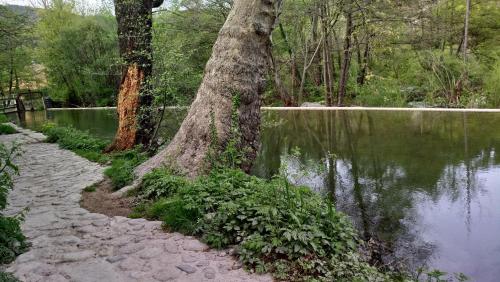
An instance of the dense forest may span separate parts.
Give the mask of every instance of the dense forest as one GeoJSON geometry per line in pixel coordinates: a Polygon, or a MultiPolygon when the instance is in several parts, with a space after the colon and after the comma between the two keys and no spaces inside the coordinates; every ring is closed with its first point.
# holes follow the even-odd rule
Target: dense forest
{"type": "MultiPolygon", "coordinates": [[[[500,8],[497,0],[443,0],[395,1],[315,0],[299,1],[284,1],[279,21],[272,35],[271,70],[263,99],[265,105],[280,106],[300,106],[307,101],[327,105],[481,107],[498,107],[500,103],[499,79],[500,75],[500,8]]],[[[0,6],[0,95],[12,95],[19,89],[44,90],[52,99],[70,107],[115,105],[122,71],[126,64],[120,56],[115,11],[109,3],[97,9],[83,6],[72,1],[42,1],[42,7],[0,6]]],[[[165,2],[162,6],[153,10],[152,43],[153,70],[150,80],[156,103],[170,105],[190,105],[202,80],[204,69],[212,51],[212,47],[232,6],[231,0],[183,0],[165,2]]]]}

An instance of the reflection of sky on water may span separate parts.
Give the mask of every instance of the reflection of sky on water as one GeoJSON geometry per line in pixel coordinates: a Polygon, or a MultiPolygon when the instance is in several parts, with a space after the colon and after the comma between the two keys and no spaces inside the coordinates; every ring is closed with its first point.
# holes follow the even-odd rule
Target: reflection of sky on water
{"type": "MultiPolygon", "coordinates": [[[[435,244],[438,250],[432,258],[431,263],[434,267],[444,269],[450,272],[462,272],[474,277],[476,281],[499,281],[500,271],[500,166],[486,170],[482,170],[476,175],[476,179],[480,184],[481,189],[473,191],[469,203],[466,197],[462,197],[455,201],[451,200],[449,195],[445,195],[436,201],[428,198],[417,204],[417,209],[420,214],[421,225],[429,226],[421,234],[422,238],[435,244]]],[[[460,175],[466,175],[465,167],[461,166],[460,175]]]]}
{"type": "MultiPolygon", "coordinates": [[[[414,268],[427,263],[431,268],[443,269],[450,273],[465,273],[474,278],[474,281],[498,281],[500,274],[500,167],[482,168],[473,176],[467,173],[467,165],[463,163],[456,167],[447,167],[436,185],[439,189],[446,190],[437,199],[416,189],[412,197],[415,205],[408,214],[413,215],[400,220],[407,227],[409,233],[399,238],[395,245],[405,250],[397,250],[402,259],[408,260],[415,264],[414,268]],[[457,195],[449,185],[465,187],[469,186],[470,191],[457,195]],[[413,246],[409,246],[406,240],[410,240],[413,246]],[[415,257],[407,257],[411,251],[415,257]],[[475,186],[472,191],[470,186],[475,186]]],[[[321,159],[327,170],[323,170],[303,164],[295,155],[283,155],[280,162],[287,165],[283,170],[289,181],[297,185],[307,186],[319,193],[324,193],[329,163],[321,159]]],[[[338,208],[352,215],[356,213],[356,208],[353,202],[352,189],[345,189],[350,185],[351,169],[350,165],[343,161],[336,161],[336,171],[339,187],[336,193],[338,208]]],[[[382,178],[391,178],[394,182],[405,177],[404,171],[400,168],[392,168],[385,171],[382,178]]],[[[374,179],[363,178],[359,180],[360,185],[367,186],[374,185],[374,179]]],[[[370,194],[368,202],[377,202],[377,194],[370,194]]],[[[493,150],[489,155],[489,164],[493,165],[495,155],[493,150]]],[[[484,159],[480,158],[475,161],[484,159]]]]}
{"type": "Polygon", "coordinates": [[[281,120],[277,125],[264,128],[261,152],[253,173],[266,177],[282,169],[293,183],[307,186],[322,194],[330,194],[337,203],[337,208],[349,214],[362,235],[369,237],[374,235],[388,243],[393,255],[388,260],[394,262],[405,262],[412,269],[425,265],[451,273],[462,272],[472,277],[472,281],[493,281],[500,276],[500,220],[500,185],[499,156],[495,153],[500,147],[500,115],[494,114],[370,112],[296,112],[291,111],[283,113],[270,113],[266,120],[281,120]],[[296,149],[301,152],[298,156],[293,153],[296,149]]]}

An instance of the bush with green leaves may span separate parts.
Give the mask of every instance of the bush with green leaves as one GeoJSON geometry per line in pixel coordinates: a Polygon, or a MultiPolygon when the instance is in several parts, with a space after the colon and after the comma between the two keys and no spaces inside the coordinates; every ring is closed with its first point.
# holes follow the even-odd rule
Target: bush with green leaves
{"type": "Polygon", "coordinates": [[[332,204],[307,188],[293,186],[280,177],[269,181],[248,175],[239,170],[229,169],[218,169],[193,181],[183,180],[166,172],[156,171],[146,177],[139,193],[145,197],[158,200],[142,210],[147,217],[163,220],[166,227],[172,230],[198,236],[210,246],[218,248],[234,246],[242,262],[248,267],[258,272],[271,271],[277,278],[287,280],[304,280],[359,279],[365,281],[386,279],[385,275],[363,262],[357,253],[358,237],[348,218],[341,213],[336,211],[332,204]],[[339,271],[341,266],[351,271],[339,271]]]}
{"type": "Polygon", "coordinates": [[[117,190],[127,185],[131,184],[134,179],[134,175],[133,171],[137,165],[141,163],[146,160],[147,156],[139,150],[139,148],[134,149],[125,151],[109,155],[112,159],[110,167],[105,170],[104,174],[111,179],[114,189],[117,190]]]}
{"type": "Polygon", "coordinates": [[[58,143],[61,148],[70,150],[83,157],[95,162],[104,163],[110,160],[107,156],[102,153],[108,144],[108,142],[93,136],[87,132],[80,131],[72,127],[64,127],[56,126],[55,124],[47,123],[42,127],[42,131],[47,137],[46,141],[50,143],[58,143]]]}
{"type": "MultiPolygon", "coordinates": [[[[6,264],[11,262],[20,254],[27,250],[29,246],[24,235],[23,235],[20,227],[20,223],[23,216],[7,217],[0,213],[0,264],[6,264]]],[[[17,173],[17,168],[11,161],[17,150],[16,145],[9,149],[4,145],[0,143],[0,211],[6,208],[7,202],[7,193],[13,188],[13,184],[11,176],[12,173],[17,173]]],[[[6,274],[0,274],[0,277],[5,276],[7,277],[6,274]]]]}
{"type": "Polygon", "coordinates": [[[17,132],[13,127],[7,124],[0,124],[0,135],[4,135],[13,134],[17,132]]]}
{"type": "Polygon", "coordinates": [[[167,173],[163,170],[156,170],[146,175],[143,179],[141,185],[141,195],[146,199],[155,200],[164,197],[169,197],[173,195],[178,192],[182,188],[187,186],[189,182],[183,177],[167,173]]]}
{"type": "Polygon", "coordinates": [[[3,114],[0,114],[0,135],[2,135],[13,134],[17,132],[11,125],[5,123],[9,121],[7,117],[3,114]]]}
{"type": "Polygon", "coordinates": [[[5,114],[0,114],[0,123],[5,123],[9,121],[7,117],[6,118],[5,114]]]}
{"type": "Polygon", "coordinates": [[[0,271],[0,281],[5,282],[21,282],[16,278],[12,275],[12,274],[0,271]]]}

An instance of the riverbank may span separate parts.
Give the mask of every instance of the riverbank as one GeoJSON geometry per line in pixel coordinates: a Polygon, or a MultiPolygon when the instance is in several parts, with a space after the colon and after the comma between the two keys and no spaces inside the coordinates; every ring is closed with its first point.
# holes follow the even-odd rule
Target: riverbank
{"type": "Polygon", "coordinates": [[[6,214],[15,214],[28,208],[23,226],[23,230],[33,245],[31,249],[17,258],[7,270],[23,281],[165,281],[169,280],[188,281],[271,281],[270,276],[258,276],[246,273],[232,257],[225,251],[208,250],[208,247],[194,238],[176,233],[167,233],[162,230],[161,222],[121,217],[112,217],[90,212],[80,207],[81,194],[82,190],[103,179],[103,167],[84,159],[69,151],[60,149],[58,145],[43,143],[44,135],[27,130],[16,128],[20,133],[11,135],[0,136],[0,142],[7,143],[15,141],[20,143],[23,154],[14,161],[20,168],[20,175],[14,178],[15,188],[9,195],[9,205],[6,214]]]}
{"type": "MultiPolygon", "coordinates": [[[[261,110],[272,111],[294,111],[298,110],[303,111],[371,111],[399,111],[422,112],[473,112],[496,113],[500,113],[500,109],[474,108],[430,108],[410,107],[406,108],[398,107],[359,107],[355,106],[351,107],[335,107],[313,106],[308,107],[261,107],[261,110]]],[[[117,107],[93,107],[89,108],[53,108],[47,109],[51,111],[80,110],[115,110],[117,107]]],[[[166,109],[186,109],[189,107],[166,107],[166,109]]]]}
{"type": "MultiPolygon", "coordinates": [[[[142,185],[133,193],[136,197],[135,202],[139,204],[133,217],[143,217],[152,220],[162,220],[168,230],[199,237],[202,241],[215,248],[224,248],[235,247],[239,260],[249,269],[260,273],[271,272],[279,280],[296,281],[333,278],[341,279],[383,280],[389,277],[367,263],[358,252],[361,242],[348,218],[336,210],[330,201],[312,192],[309,188],[294,186],[281,176],[277,176],[275,180],[269,181],[248,175],[238,170],[229,168],[221,158],[217,168],[207,175],[194,179],[188,179],[173,170],[159,170],[145,176],[142,185]]],[[[47,125],[43,131],[48,137],[47,141],[58,143],[61,147],[73,150],[82,156],[92,158],[106,146],[104,141],[74,129],[47,125]]],[[[140,159],[134,150],[113,155],[101,155],[100,159],[110,159],[113,166],[104,173],[115,179],[124,179],[133,175],[130,168],[141,163],[129,161],[140,159]],[[115,160],[130,155],[122,166],[115,160]],[[108,173],[110,169],[119,173],[108,173]]],[[[115,190],[128,184],[133,178],[112,186],[115,190]]],[[[97,187],[99,193],[103,192],[102,187],[97,187]]],[[[224,158],[234,158],[228,155],[224,158]]]]}

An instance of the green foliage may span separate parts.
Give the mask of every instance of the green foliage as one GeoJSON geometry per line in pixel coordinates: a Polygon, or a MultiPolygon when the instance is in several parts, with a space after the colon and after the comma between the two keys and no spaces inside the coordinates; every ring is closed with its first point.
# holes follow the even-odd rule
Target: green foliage
{"type": "Polygon", "coordinates": [[[60,127],[49,123],[42,126],[42,131],[47,137],[47,142],[52,143],[58,143],[61,148],[70,150],[83,157],[95,162],[104,163],[109,160],[109,156],[103,154],[102,152],[108,144],[106,141],[94,137],[87,132],[83,132],[71,127],[60,127]]]}
{"type": "Polygon", "coordinates": [[[36,54],[46,68],[48,82],[49,94],[54,100],[63,102],[70,106],[78,105],[89,106],[109,106],[114,104],[114,97],[116,93],[120,75],[118,64],[118,42],[116,30],[116,21],[111,15],[104,13],[86,16],[77,14],[73,2],[69,1],[56,0],[51,3],[50,9],[39,10],[39,19],[36,29],[36,33],[40,39],[36,54]]]}
{"type": "Polygon", "coordinates": [[[8,217],[0,216],[0,264],[4,264],[9,263],[15,259],[18,255],[26,251],[28,247],[25,236],[23,235],[20,227],[20,223],[21,219],[14,217],[8,217]]]}
{"type": "Polygon", "coordinates": [[[17,132],[13,127],[7,124],[0,124],[0,135],[2,135],[13,134],[17,132]]]}
{"type": "MultiPolygon", "coordinates": [[[[15,259],[15,257],[27,250],[28,244],[25,237],[22,233],[20,225],[20,221],[22,220],[22,216],[11,217],[7,217],[0,213],[0,264],[5,264],[9,263],[15,259]]],[[[0,211],[6,208],[7,200],[7,194],[13,187],[13,183],[11,177],[11,173],[17,173],[17,167],[10,161],[17,151],[17,147],[13,146],[11,149],[7,149],[3,144],[0,144],[0,211]]],[[[0,274],[1,275],[7,275],[5,274],[0,274]]]]}
{"type": "Polygon", "coordinates": [[[408,88],[409,91],[405,93],[401,88],[398,82],[393,79],[387,79],[380,77],[373,77],[367,84],[361,87],[357,87],[357,95],[355,98],[354,103],[364,106],[379,107],[387,107],[391,106],[396,107],[403,107],[407,105],[408,94],[418,92],[413,88],[408,88]]]}
{"type": "Polygon", "coordinates": [[[146,199],[155,200],[164,197],[169,197],[175,194],[182,188],[188,185],[188,181],[183,177],[177,176],[170,173],[166,173],[162,170],[155,170],[144,177],[141,184],[141,193],[146,199]]]}
{"type": "Polygon", "coordinates": [[[96,190],[96,186],[94,185],[92,185],[87,187],[82,191],[89,193],[95,192],[96,190]]]}
{"type": "Polygon", "coordinates": [[[28,8],[22,9],[17,9],[4,5],[0,5],[0,95],[3,96],[8,94],[13,96],[20,87],[20,81],[29,80],[33,81],[34,73],[32,51],[34,44],[32,30],[34,24],[33,13],[33,9],[28,8]]]}
{"type": "Polygon", "coordinates": [[[167,228],[193,235],[198,235],[210,246],[220,248],[236,245],[240,259],[250,268],[259,271],[273,271],[279,279],[294,280],[306,280],[313,278],[327,280],[331,278],[347,280],[358,277],[362,280],[371,280],[382,279],[386,277],[361,260],[357,254],[358,238],[349,220],[342,214],[336,211],[332,204],[304,187],[295,187],[290,185],[283,179],[279,178],[269,181],[250,176],[239,170],[224,169],[212,171],[209,175],[190,181],[171,175],[169,171],[156,171],[146,177],[147,182],[138,193],[153,199],[163,197],[141,209],[143,214],[148,217],[163,220],[167,228]],[[336,270],[344,264],[344,269],[336,270]]]}
{"type": "Polygon", "coordinates": [[[18,169],[12,162],[12,158],[16,155],[18,150],[16,146],[13,146],[10,150],[4,145],[0,143],[0,210],[2,210],[6,207],[7,203],[7,195],[9,191],[13,186],[12,178],[11,177],[11,173],[17,173],[18,169]]]}
{"type": "Polygon", "coordinates": [[[131,184],[134,179],[134,175],[133,171],[135,167],[141,163],[146,160],[146,155],[140,152],[139,148],[135,149],[113,154],[111,155],[112,159],[111,166],[105,170],[104,174],[111,179],[114,189],[117,190],[127,185],[131,184]]]}
{"type": "Polygon", "coordinates": [[[484,87],[486,94],[488,97],[487,101],[488,101],[490,107],[496,108],[500,107],[500,84],[499,80],[500,76],[500,56],[498,56],[495,63],[484,79],[484,87]]]}
{"type": "Polygon", "coordinates": [[[205,65],[209,58],[219,31],[225,19],[224,15],[225,9],[211,1],[199,1],[191,4],[185,3],[171,4],[169,11],[163,11],[155,16],[153,22],[153,43],[154,63],[153,80],[154,91],[157,97],[157,103],[172,106],[178,105],[185,106],[190,105],[202,80],[205,65]]]}
{"type": "Polygon", "coordinates": [[[21,282],[16,278],[12,275],[12,274],[1,271],[0,272],[0,281],[5,282],[21,282]]]}
{"type": "Polygon", "coordinates": [[[6,118],[5,114],[0,114],[0,123],[5,123],[9,121],[7,117],[6,118]]]}

